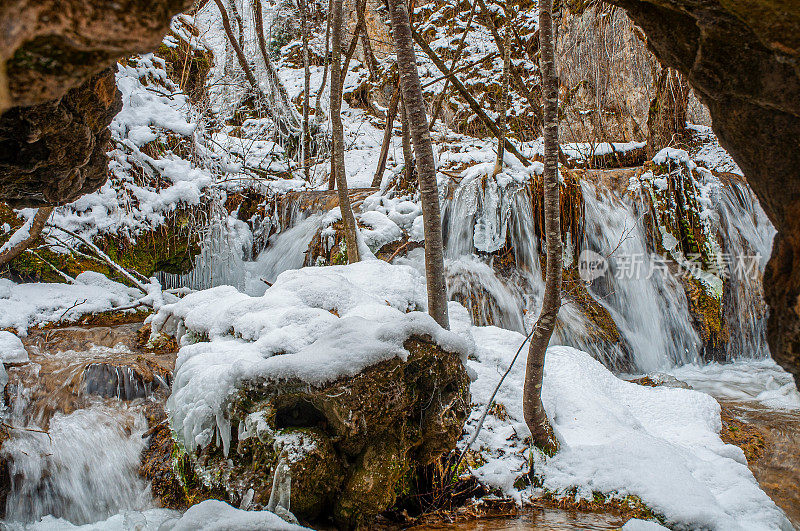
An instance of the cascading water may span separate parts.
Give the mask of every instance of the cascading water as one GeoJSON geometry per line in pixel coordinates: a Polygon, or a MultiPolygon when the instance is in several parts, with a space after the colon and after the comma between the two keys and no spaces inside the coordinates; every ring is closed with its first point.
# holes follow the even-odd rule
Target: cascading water
{"type": "Polygon", "coordinates": [[[735,263],[729,269],[731,277],[724,298],[728,326],[731,332],[726,351],[727,360],[743,357],[765,358],[770,356],[765,336],[767,312],[763,294],[762,275],[772,249],[772,242],[776,232],[751,190],[743,183],[734,181],[721,188],[721,199],[719,203],[720,233],[729,257],[753,257],[750,261],[735,263]]]}
{"type": "MultiPolygon", "coordinates": [[[[593,251],[607,263],[605,274],[582,286],[565,285],[565,295],[553,342],[572,346],[591,353],[613,369],[630,372],[650,372],[681,364],[707,361],[703,342],[694,323],[678,266],[657,254],[647,236],[660,228],[648,226],[649,197],[641,190],[619,191],[583,178],[580,182],[584,229],[582,240],[575,245],[565,240],[565,264],[573,264],[580,251],[593,251]]],[[[485,165],[478,164],[467,173],[442,202],[448,296],[467,307],[477,325],[489,324],[524,332],[538,312],[544,292],[535,217],[526,182],[501,174],[496,178],[487,178],[485,165]]],[[[219,216],[193,272],[166,282],[167,287],[189,286],[195,290],[226,283],[252,295],[261,295],[282,271],[303,267],[310,241],[326,223],[326,216],[317,209],[304,210],[298,201],[291,201],[279,215],[277,210],[250,229],[230,216],[219,216]],[[247,247],[252,248],[253,234],[265,244],[254,261],[249,260],[247,247]]],[[[761,256],[753,271],[731,266],[723,295],[724,312],[729,338],[723,349],[725,359],[766,357],[765,325],[766,313],[760,276],[769,255],[774,230],[747,185],[732,179],[720,183],[712,175],[714,194],[714,227],[728,256],[761,256]]]]}
{"type": "MultiPolygon", "coordinates": [[[[592,299],[609,313],[620,339],[614,343],[593,333],[599,327],[587,317],[568,287],[553,342],[586,350],[612,368],[645,373],[684,363],[701,362],[702,341],[692,322],[687,299],[677,268],[655,253],[648,242],[647,197],[633,193],[618,193],[582,179],[581,184],[585,215],[585,235],[577,251],[590,250],[606,261],[608,270],[585,286],[592,299]]],[[[467,306],[477,324],[491,324],[523,332],[526,316],[537,316],[543,285],[531,200],[526,189],[515,184],[504,189],[496,186],[491,178],[481,185],[466,178],[443,204],[449,296],[467,306]],[[514,257],[514,268],[502,268],[496,252],[509,239],[514,257]]],[[[721,234],[727,255],[735,257],[755,255],[768,257],[774,231],[749,188],[741,182],[719,183],[715,207],[716,230],[721,234]]],[[[739,357],[764,357],[768,355],[764,335],[766,314],[759,275],[733,266],[723,299],[730,338],[726,348],[728,359],[739,357]]],[[[565,242],[565,264],[572,263],[572,246],[565,242]]],[[[763,273],[765,257],[754,267],[763,273]]]]}
{"type": "Polygon", "coordinates": [[[586,228],[584,246],[606,258],[609,268],[606,274],[592,282],[588,288],[591,295],[609,311],[621,334],[632,348],[634,368],[646,372],[665,368],[673,364],[696,361],[701,339],[692,326],[685,293],[680,283],[667,268],[661,267],[657,256],[648,251],[644,218],[638,205],[619,199],[612,194],[604,195],[588,182],[582,181],[586,215],[586,228]]]}
{"type": "Polygon", "coordinates": [[[12,430],[13,436],[2,445],[2,455],[8,461],[11,487],[6,503],[6,521],[20,524],[37,521],[47,515],[63,518],[75,524],[82,524],[100,521],[125,510],[141,510],[152,506],[149,487],[138,475],[141,453],[146,443],[142,436],[146,428],[146,422],[141,412],[120,405],[108,406],[99,402],[88,408],[78,410],[68,415],[58,413],[50,420],[48,433],[39,432],[35,426],[12,430]]]}

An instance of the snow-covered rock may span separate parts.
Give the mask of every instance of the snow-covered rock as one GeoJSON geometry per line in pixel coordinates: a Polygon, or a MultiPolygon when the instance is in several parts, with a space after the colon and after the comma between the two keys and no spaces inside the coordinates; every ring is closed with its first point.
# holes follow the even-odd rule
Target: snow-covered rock
{"type": "Polygon", "coordinates": [[[0,362],[5,363],[20,363],[28,361],[28,353],[19,337],[11,332],[5,331],[0,331],[0,362]]]}

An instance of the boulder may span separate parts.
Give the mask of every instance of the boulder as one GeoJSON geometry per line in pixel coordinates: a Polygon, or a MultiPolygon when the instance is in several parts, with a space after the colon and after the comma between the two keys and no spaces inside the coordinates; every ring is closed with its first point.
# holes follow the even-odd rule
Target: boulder
{"type": "MultiPolygon", "coordinates": [[[[317,387],[297,379],[249,381],[239,388],[230,408],[233,438],[229,455],[225,457],[220,446],[209,445],[195,455],[189,454],[194,474],[208,491],[223,491],[232,504],[254,508],[273,507],[277,500],[303,521],[317,521],[331,516],[340,527],[354,527],[391,506],[404,477],[415,467],[429,464],[454,448],[461,435],[470,405],[469,378],[459,355],[447,352],[425,338],[412,336],[403,345],[411,353],[407,361],[395,358],[370,366],[352,378],[345,378],[317,387]]],[[[184,484],[194,484],[194,478],[183,477],[184,484]]]]}

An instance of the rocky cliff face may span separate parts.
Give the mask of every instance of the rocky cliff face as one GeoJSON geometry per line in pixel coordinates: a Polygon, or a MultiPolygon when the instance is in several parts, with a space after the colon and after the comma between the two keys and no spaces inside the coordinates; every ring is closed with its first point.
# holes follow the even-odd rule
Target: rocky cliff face
{"type": "Polygon", "coordinates": [[[0,20],[4,21],[0,39],[0,185],[0,199],[16,207],[66,203],[98,188],[106,179],[107,164],[105,145],[109,138],[107,127],[121,106],[111,70],[99,75],[121,58],[134,53],[151,51],[157,47],[168,27],[172,16],[191,5],[189,0],[90,0],[8,0],[0,4],[0,20]]]}
{"type": "Polygon", "coordinates": [[[778,232],[765,278],[766,298],[771,310],[768,337],[773,357],[800,380],[800,4],[792,0],[607,0],[624,8],[647,35],[649,46],[663,63],[684,73],[700,98],[709,107],[715,133],[740,166],[778,232]]]}

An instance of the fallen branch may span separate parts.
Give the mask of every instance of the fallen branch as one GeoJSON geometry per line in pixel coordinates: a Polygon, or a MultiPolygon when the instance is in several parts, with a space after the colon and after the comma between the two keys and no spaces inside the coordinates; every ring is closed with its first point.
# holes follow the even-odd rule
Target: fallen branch
{"type": "Polygon", "coordinates": [[[71,284],[75,282],[75,279],[57,268],[50,262],[37,253],[35,250],[30,250],[26,251],[30,253],[48,266],[55,272],[59,275],[67,282],[71,284]]]}
{"type": "Polygon", "coordinates": [[[36,214],[12,234],[10,238],[0,249],[0,267],[4,266],[22,253],[31,246],[34,241],[39,237],[54,207],[42,207],[37,210],[36,214]]]}
{"type": "Polygon", "coordinates": [[[88,247],[109,266],[120,274],[146,295],[150,294],[149,293],[146,287],[132,274],[123,267],[115,262],[98,247],[93,243],[82,236],[68,229],[50,224],[48,224],[47,227],[59,230],[78,240],[88,247]]]}
{"type": "MultiPolygon", "coordinates": [[[[444,63],[438,55],[433,51],[428,43],[421,37],[417,31],[412,28],[412,35],[415,41],[422,49],[440,71],[448,77],[453,85],[467,102],[472,110],[484,123],[496,138],[501,139],[501,134],[496,124],[489,118],[469,91],[444,63]]],[[[526,167],[531,164],[529,160],[519,152],[515,145],[506,138],[504,144],[507,150],[511,153],[526,167]]]]}

